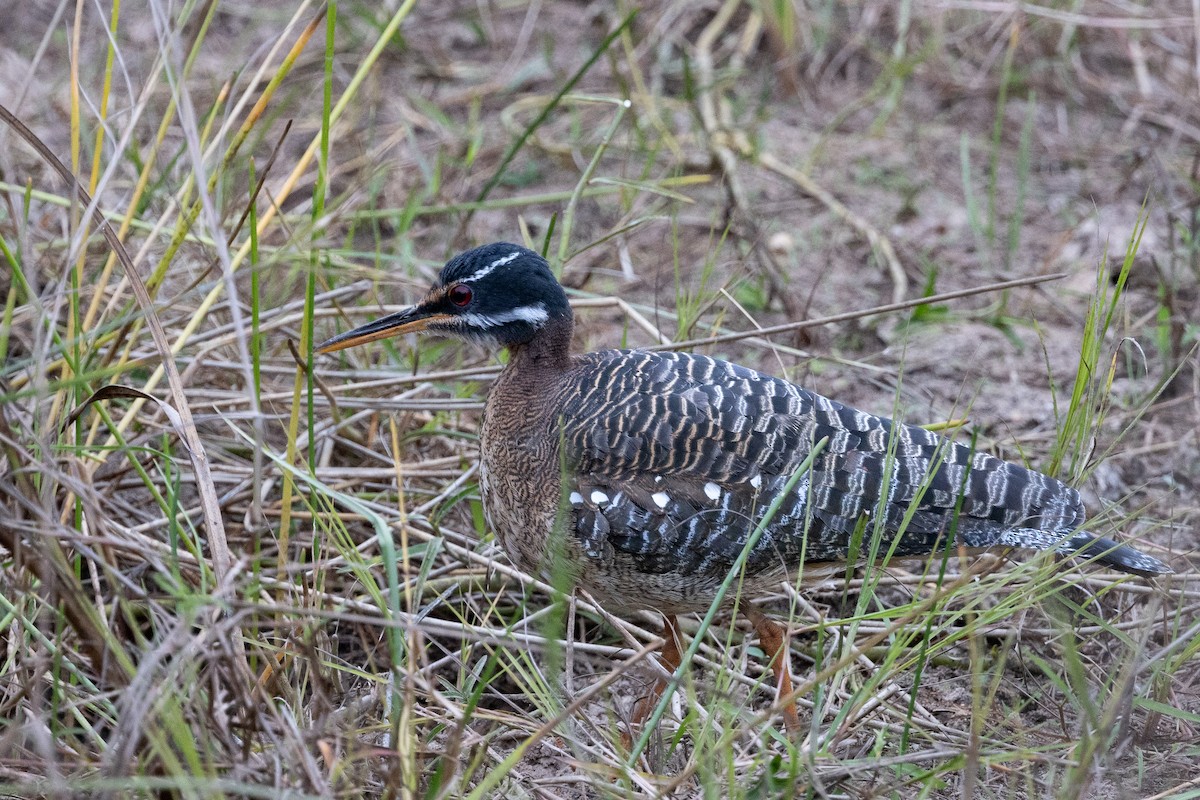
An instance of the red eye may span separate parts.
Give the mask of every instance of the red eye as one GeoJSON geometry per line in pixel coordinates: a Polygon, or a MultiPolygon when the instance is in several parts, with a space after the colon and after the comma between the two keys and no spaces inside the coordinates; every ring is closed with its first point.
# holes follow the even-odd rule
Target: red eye
{"type": "Polygon", "coordinates": [[[448,294],[449,300],[455,305],[461,308],[467,306],[471,301],[473,297],[473,293],[471,288],[464,284],[456,284],[449,289],[448,294]]]}

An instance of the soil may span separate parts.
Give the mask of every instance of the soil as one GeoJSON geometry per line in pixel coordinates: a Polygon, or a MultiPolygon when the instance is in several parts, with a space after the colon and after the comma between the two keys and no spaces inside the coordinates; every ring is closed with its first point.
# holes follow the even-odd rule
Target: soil
{"type": "MultiPolygon", "coordinates": [[[[572,93],[634,100],[595,174],[610,183],[699,176],[670,188],[687,202],[644,190],[584,197],[575,211],[564,281],[581,295],[623,298],[674,339],[869,309],[893,302],[897,282],[861,230],[823,200],[762,164],[764,153],[803,173],[894,246],[909,299],[1019,278],[1055,275],[1045,283],[824,325],[773,339],[777,347],[739,341],[706,348],[864,409],[921,424],[960,420],[994,453],[1046,469],[1076,380],[1090,301],[1101,284],[1111,292],[1128,251],[1133,265],[1103,344],[1098,381],[1111,380],[1109,403],[1083,458],[1068,459],[1059,474],[1077,484],[1105,533],[1139,540],[1186,573],[1200,544],[1200,376],[1196,354],[1200,299],[1200,112],[1192,32],[1136,20],[1192,18],[1191,3],[1175,0],[1135,8],[1088,0],[1063,13],[1013,15],[995,4],[921,1],[911,7],[870,2],[771,4],[798,8],[795,40],[742,5],[713,43],[714,84],[702,87],[695,45],[719,4],[671,2],[642,4],[628,36],[586,72],[572,93]],[[700,109],[705,90],[717,100],[721,131],[704,131],[700,109]],[[734,171],[723,171],[715,152],[731,142],[734,171]]],[[[342,261],[320,277],[329,286],[370,277],[373,301],[404,304],[417,296],[440,261],[469,245],[562,231],[565,200],[419,216],[409,225],[398,211],[414,198],[427,207],[475,200],[517,136],[621,19],[608,3],[558,2],[418,4],[333,136],[330,170],[331,220],[324,233],[342,261]],[[370,226],[349,217],[368,208],[393,209],[370,226]]],[[[60,22],[48,57],[34,61],[56,6],[45,1],[7,19],[0,33],[0,66],[25,81],[0,81],[0,100],[61,155],[70,151],[68,77],[60,22]]],[[[571,100],[550,115],[502,173],[492,200],[573,190],[616,106],[571,100]]],[[[1009,716],[988,723],[1031,748],[1075,737],[1078,722],[1032,658],[1057,658],[1055,635],[995,639],[1008,660],[995,705],[1009,716]]],[[[1195,766],[1178,754],[1196,734],[1176,717],[1152,722],[1139,711],[1123,744],[1096,775],[1092,797],[1150,796],[1193,779],[1195,766]]],[[[229,2],[221,4],[188,83],[196,109],[207,109],[222,83],[280,37],[291,7],[229,2]]],[[[277,157],[284,175],[319,128],[323,53],[310,44],[248,147],[261,167],[288,121],[295,123],[277,157]]],[[[595,749],[548,737],[523,754],[505,789],[531,797],[605,797],[595,749]]],[[[962,669],[965,650],[929,667],[917,698],[925,713],[956,732],[970,731],[973,698],[962,669]]],[[[123,19],[118,94],[130,108],[156,51],[150,19],[123,19]]],[[[655,343],[612,305],[578,312],[577,348],[655,343]]],[[[375,36],[376,9],[343,12],[333,72],[340,92],[375,36]]],[[[629,677],[584,710],[574,728],[583,738],[609,728],[614,707],[626,709],[645,685],[629,677]]],[[[48,179],[34,156],[0,133],[0,168],[9,183],[48,179]]],[[[979,772],[1001,796],[1023,796],[1062,773],[1057,763],[1025,782],[998,763],[979,772]]],[[[271,303],[302,298],[301,258],[291,252],[272,265],[271,303]]],[[[202,247],[167,284],[193,304],[210,288],[202,247]]],[[[1169,693],[1174,707],[1200,714],[1196,659],[1169,693]]],[[[865,726],[836,744],[846,759],[870,753],[876,731],[865,726]]],[[[106,38],[94,19],[84,38],[84,63],[102,64],[106,38]]],[[[577,658],[574,679],[582,687],[610,668],[606,657],[577,658]]],[[[874,776],[834,780],[831,791],[871,797],[874,776]]],[[[490,354],[469,347],[441,357],[456,366],[495,363],[490,354]]],[[[687,747],[657,759],[657,787],[686,761],[687,747]]],[[[1145,611],[1143,599],[1123,597],[1104,606],[1114,619],[1145,611]]],[[[1091,668],[1105,670],[1108,641],[1080,641],[1091,668]]],[[[126,167],[101,198],[115,206],[136,175],[126,167]]],[[[199,385],[228,385],[229,372],[201,366],[190,377],[199,385]]],[[[471,455],[459,439],[427,445],[426,455],[471,455]]],[[[1180,598],[1174,623],[1181,630],[1196,622],[1195,608],[1180,598]]],[[[302,219],[312,190],[294,193],[284,208],[302,219]]],[[[263,244],[289,250],[293,230],[276,227],[263,244]]],[[[291,369],[282,339],[270,348],[271,363],[291,369]]],[[[226,510],[236,538],[247,508],[236,503],[226,510]]],[[[235,451],[223,422],[205,433],[235,451]]],[[[618,640],[597,626],[576,632],[610,644],[618,640]]],[[[452,422],[470,432],[478,414],[467,410],[452,422]]],[[[740,642],[717,657],[749,661],[740,642]]],[[[291,373],[283,370],[268,380],[290,392],[291,373]]],[[[836,616],[842,597],[812,600],[836,616]]],[[[717,692],[698,667],[696,692],[717,692]]],[[[511,753],[518,740],[497,741],[493,756],[511,753]]],[[[937,796],[960,797],[965,785],[950,783],[937,796]]],[[[469,515],[455,511],[449,521],[471,531],[469,515]]],[[[227,218],[245,196],[228,190],[227,218]]],[[[167,184],[181,185],[180,171],[164,166],[167,184]]],[[[681,798],[699,790],[687,782],[670,790],[681,798]]],[[[43,285],[60,279],[47,264],[43,285]]]]}

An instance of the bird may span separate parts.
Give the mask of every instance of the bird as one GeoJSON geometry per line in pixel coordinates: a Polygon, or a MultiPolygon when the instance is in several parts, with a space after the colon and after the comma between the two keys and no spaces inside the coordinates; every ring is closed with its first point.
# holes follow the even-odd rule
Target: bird
{"type": "MultiPolygon", "coordinates": [[[[1079,492],[1056,479],[917,427],[858,410],[789,382],[718,358],[681,352],[618,349],[572,354],[573,313],[565,292],[544,257],[520,245],[496,241],[452,257],[419,303],[327,339],[316,350],[324,353],[417,331],[453,337],[508,351],[508,360],[488,392],[480,432],[480,490],[485,516],[504,552],[520,569],[533,574],[562,569],[610,611],[658,610],[664,617],[663,667],[672,674],[680,667],[683,642],[677,615],[707,610],[741,555],[740,596],[749,600],[777,589],[784,582],[845,572],[848,560],[870,548],[863,535],[880,537],[878,552],[898,557],[925,557],[945,552],[1019,549],[1078,556],[1122,572],[1151,577],[1173,572],[1167,564],[1127,545],[1080,530],[1086,516],[1079,492]]],[[[787,729],[799,729],[790,673],[786,628],[752,603],[739,601],[770,662],[787,729]]],[[[668,684],[662,679],[633,708],[632,724],[643,723],[668,684]]]]}

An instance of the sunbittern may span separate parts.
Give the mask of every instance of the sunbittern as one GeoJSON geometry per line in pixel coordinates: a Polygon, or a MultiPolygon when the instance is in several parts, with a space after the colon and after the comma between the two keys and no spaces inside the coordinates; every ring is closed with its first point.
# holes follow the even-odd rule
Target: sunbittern
{"type": "MultiPolygon", "coordinates": [[[[1080,531],[1085,516],[1079,493],[1060,481],[917,428],[850,408],[779,379],[719,359],[680,353],[613,350],[571,355],[573,316],[566,295],[543,258],[522,246],[496,242],[453,257],[420,303],[327,340],[318,349],[322,353],[418,330],[506,347],[511,358],[489,391],[481,433],[481,493],[486,517],[507,554],[523,571],[543,570],[555,526],[566,535],[562,555],[577,582],[612,610],[658,609],[665,617],[664,665],[673,672],[681,661],[677,614],[706,609],[774,500],[787,492],[744,559],[742,594],[751,598],[799,576],[846,566],[856,531],[882,532],[881,552],[916,557],[945,551],[949,533],[966,549],[1018,548],[1078,555],[1117,570],[1148,576],[1172,572],[1165,563],[1125,545],[1080,531]],[[825,440],[808,471],[793,482],[793,476],[820,441],[825,440]],[[881,524],[862,524],[877,514],[881,524]]],[[[747,602],[744,607],[769,655],[779,690],[791,690],[785,629],[747,602]]],[[[643,721],[657,697],[640,701],[633,717],[643,721]]],[[[788,727],[798,726],[794,702],[783,706],[788,727]]]]}

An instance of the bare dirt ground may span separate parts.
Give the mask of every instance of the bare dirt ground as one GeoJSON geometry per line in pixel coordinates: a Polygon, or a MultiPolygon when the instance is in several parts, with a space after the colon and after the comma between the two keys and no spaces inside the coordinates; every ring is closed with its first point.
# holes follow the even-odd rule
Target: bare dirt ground
{"type": "MultiPolygon", "coordinates": [[[[0,274],[6,305],[2,417],[4,652],[0,688],[0,780],[15,791],[46,795],[153,789],[134,778],[198,775],[213,782],[168,790],[196,797],[290,787],[298,796],[755,797],[1185,797],[1195,791],[1200,723],[1199,586],[1188,579],[1200,540],[1200,46],[1193,3],[1077,2],[1063,8],[961,0],[897,3],[417,3],[356,83],[396,4],[340,6],[334,45],[323,53],[326,18],[313,6],[227,2],[188,14],[153,3],[123,7],[102,148],[93,152],[108,43],[105,18],[88,9],[74,45],[73,7],[31,2],[0,24],[0,102],[86,180],[97,164],[101,208],[136,225],[125,239],[153,293],[207,457],[235,570],[212,573],[213,536],[187,456],[153,407],[91,407],[72,430],[64,415],[105,382],[137,387],[179,404],[152,375],[160,359],[127,285],[101,275],[110,248],[94,233],[76,250],[80,216],[60,182],[12,130],[0,131],[0,232],[16,266],[0,274]],[[491,239],[542,243],[546,235],[576,301],[578,349],[675,341],[855,311],[1019,278],[1054,277],[1041,283],[699,348],[788,378],[851,405],[924,425],[965,419],[959,436],[1077,484],[1103,533],[1135,540],[1186,576],[1160,585],[1083,578],[1057,593],[1049,567],[982,576],[987,601],[955,618],[927,660],[912,642],[883,641],[816,693],[803,712],[813,731],[799,752],[753,714],[767,707],[754,644],[727,615],[718,618],[645,761],[625,764],[616,730],[652,671],[638,662],[553,729],[545,724],[654,636],[652,616],[621,624],[582,604],[568,637],[539,586],[510,570],[479,517],[475,432],[495,354],[456,344],[398,342],[318,365],[310,385],[286,345],[328,335],[416,297],[448,255],[491,239]],[[1074,441],[1060,441],[1087,336],[1089,305],[1104,291],[1118,296],[1089,384],[1103,409],[1074,441]],[[351,98],[332,126],[325,178],[304,154],[321,129],[325,77],[334,99],[351,98]],[[249,158],[263,183],[258,259],[235,268],[253,222],[237,225],[250,195],[249,158]],[[258,118],[249,110],[304,27],[316,30],[258,118]],[[391,608],[380,519],[409,553],[396,578],[409,594],[391,608]],[[51,559],[51,540],[94,623],[28,560],[51,559]],[[178,70],[197,41],[178,112],[155,144],[172,95],[159,58],[178,70]],[[105,647],[127,650],[134,668],[119,682],[80,629],[96,624],[105,647]],[[73,163],[71,52],[79,53],[83,157],[73,163]],[[243,349],[255,307],[264,323],[257,390],[243,349]],[[560,101],[553,100],[634,9],[638,12],[560,101]],[[190,238],[172,246],[181,208],[197,208],[190,238]],[[237,126],[254,117],[244,147],[222,161],[237,126]],[[158,153],[145,193],[131,200],[150,152],[158,153]],[[71,316],[99,296],[101,312],[83,326],[71,316]],[[54,364],[66,352],[79,357],[76,382],[54,364]],[[198,741],[195,767],[173,730],[198,741]],[[128,414],[129,436],[101,446],[128,414]],[[206,204],[184,186],[212,182],[206,204]]],[[[919,568],[896,567],[882,586],[833,584],[797,603],[781,593],[771,608],[792,618],[797,673],[857,640],[835,621],[855,617],[860,642],[934,589],[919,568]]]]}

